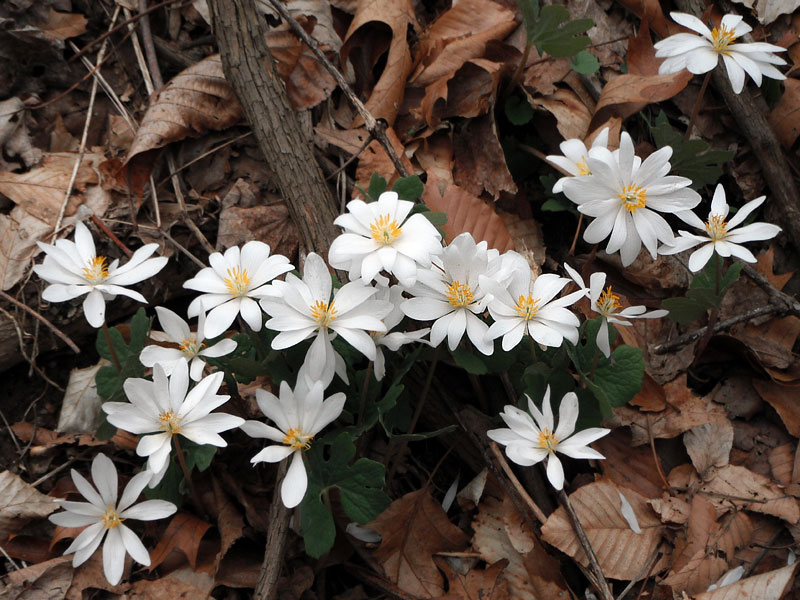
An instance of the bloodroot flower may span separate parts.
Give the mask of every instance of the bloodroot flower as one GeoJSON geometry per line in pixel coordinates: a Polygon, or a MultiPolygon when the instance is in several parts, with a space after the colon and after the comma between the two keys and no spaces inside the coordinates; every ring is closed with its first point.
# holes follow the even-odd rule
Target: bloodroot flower
{"type": "Polygon", "coordinates": [[[431,264],[431,256],[440,254],[442,250],[440,234],[427,218],[421,214],[408,216],[414,205],[411,201],[400,200],[397,193],[389,191],[381,194],[376,202],[367,203],[357,199],[347,203],[348,213],[335,218],[334,224],[343,227],[345,231],[333,241],[328,254],[328,262],[335,268],[348,269],[351,280],[361,279],[365,285],[375,280],[381,270],[395,276],[401,285],[407,286],[415,284],[418,267],[428,268],[431,264]]]}
{"type": "Polygon", "coordinates": [[[323,383],[315,382],[309,389],[305,386],[299,387],[293,392],[288,383],[284,380],[280,386],[280,397],[261,389],[256,390],[256,399],[261,410],[278,428],[271,426],[259,421],[248,420],[240,428],[251,437],[267,439],[277,443],[263,449],[251,459],[251,463],[266,462],[279,462],[293,454],[292,460],[281,487],[281,498],[286,508],[293,508],[301,502],[306,493],[308,482],[302,454],[305,450],[309,449],[314,436],[339,417],[343,409],[346,398],[344,393],[336,393],[323,401],[323,383]]]}
{"type": "Polygon", "coordinates": [[[123,295],[144,303],[148,302],[140,293],[123,287],[140,282],[158,273],[167,263],[167,257],[148,258],[158,249],[158,244],[148,244],[138,249],[124,266],[118,267],[118,259],[109,263],[105,256],[97,256],[95,245],[89,229],[82,222],[76,222],[74,242],[63,239],[57,240],[54,245],[36,242],[46,255],[42,264],[34,266],[34,272],[50,284],[42,293],[42,298],[49,302],[64,302],[88,293],[83,303],[85,317],[92,327],[99,328],[105,323],[105,301],[114,299],[118,295],[123,295]]]}
{"type": "Polygon", "coordinates": [[[203,332],[205,320],[205,313],[199,313],[197,332],[192,333],[187,322],[171,310],[160,306],[155,308],[165,333],[151,331],[151,338],[157,341],[168,341],[178,345],[178,348],[171,348],[158,345],[149,345],[144,348],[140,356],[141,363],[146,367],[152,367],[157,363],[161,365],[167,375],[171,375],[174,368],[182,358],[190,362],[190,375],[192,380],[199,381],[202,375],[204,364],[203,357],[215,358],[229,354],[236,349],[237,343],[230,339],[223,339],[210,346],[205,345],[203,332]]]}
{"type": "Polygon", "coordinates": [[[780,81],[787,78],[773,66],[786,64],[784,60],[773,55],[773,53],[785,51],[786,48],[763,42],[745,43],[736,43],[737,39],[750,32],[752,28],[742,21],[742,16],[730,14],[723,16],[720,25],[711,30],[698,18],[687,13],[673,12],[669,14],[674,21],[700,34],[682,33],[673,35],[655,44],[656,57],[666,58],[659,67],[659,74],[672,74],[687,68],[692,74],[701,74],[710,71],[716,67],[721,56],[725,65],[730,82],[735,93],[741,93],[745,83],[745,73],[749,75],[757,85],[761,85],[763,75],[780,81]]]}
{"type": "Polygon", "coordinates": [[[775,237],[782,229],[774,224],[755,222],[735,230],[747,217],[765,201],[765,195],[744,204],[730,220],[726,221],[729,211],[724,188],[719,184],[715,190],[708,219],[704,224],[692,211],[676,214],[680,218],[697,229],[706,231],[706,236],[680,231],[673,245],[659,247],[659,253],[665,255],[674,254],[701,245],[689,258],[689,269],[694,272],[701,270],[716,251],[719,256],[727,258],[732,255],[746,262],[756,263],[756,257],[746,248],[739,244],[746,242],[767,240],[775,237]]]}
{"type": "Polygon", "coordinates": [[[587,445],[609,433],[609,428],[592,428],[574,433],[579,410],[577,394],[570,392],[564,396],[560,405],[558,426],[554,429],[554,419],[550,403],[550,390],[548,386],[543,399],[543,412],[539,411],[527,394],[529,414],[512,405],[506,405],[500,416],[510,428],[496,429],[487,431],[488,438],[506,447],[506,454],[511,461],[522,466],[531,466],[547,459],[546,471],[549,482],[558,490],[563,489],[564,479],[563,467],[555,452],[559,452],[575,459],[605,459],[603,455],[587,445]]]}
{"type": "MultiPolygon", "coordinates": [[[[559,146],[564,156],[554,155],[549,155],[545,159],[566,171],[572,176],[584,175],[584,176],[592,174],[585,159],[590,155],[590,149],[587,149],[585,142],[579,139],[574,138],[563,141],[559,146]]],[[[598,133],[593,142],[591,148],[608,148],[609,127],[606,127],[598,133]]],[[[554,193],[558,193],[563,191],[563,185],[570,177],[566,176],[559,179],[554,185],[552,191],[554,193]]]]}
{"type": "Polygon", "coordinates": [[[206,338],[213,338],[223,333],[233,322],[239,313],[253,331],[260,331],[262,324],[262,314],[257,301],[274,294],[274,289],[268,283],[276,277],[293,269],[287,258],[281,255],[270,255],[270,247],[261,241],[249,241],[240,249],[235,246],[227,249],[224,254],[214,253],[209,256],[210,267],[204,268],[193,278],[184,283],[183,287],[204,293],[190,304],[188,311],[190,317],[198,316],[202,312],[208,312],[203,333],[206,338]]]}
{"type": "Polygon", "coordinates": [[[72,528],[85,527],[63,554],[74,553],[73,567],[79,566],[91,557],[105,538],[103,550],[103,563],[104,573],[110,585],[116,585],[120,582],[124,568],[126,553],[143,566],[150,566],[150,556],[139,537],[123,523],[128,520],[155,520],[165,518],[176,512],[177,508],[173,503],[162,500],[149,500],[133,505],[150,479],[150,472],[141,472],[130,479],[118,501],[118,477],[116,468],[109,458],[100,452],[93,460],[91,469],[94,486],[75,470],[70,471],[76,488],[88,502],[55,500],[65,511],[50,515],[49,520],[59,526],[72,528]]]}

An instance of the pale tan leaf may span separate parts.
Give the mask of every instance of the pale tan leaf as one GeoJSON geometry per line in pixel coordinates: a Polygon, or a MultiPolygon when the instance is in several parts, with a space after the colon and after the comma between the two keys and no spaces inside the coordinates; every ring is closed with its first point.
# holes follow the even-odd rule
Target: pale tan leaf
{"type": "Polygon", "coordinates": [[[555,117],[558,131],[565,139],[577,138],[582,140],[587,135],[592,115],[590,111],[573,90],[558,88],[552,95],[544,96],[527,96],[532,106],[546,110],[555,117]]]}
{"type": "Polygon", "coordinates": [[[456,571],[443,557],[434,557],[434,561],[445,574],[448,581],[448,594],[436,600],[508,600],[510,596],[508,581],[500,577],[507,562],[503,560],[489,566],[485,570],[471,569],[464,575],[456,571]]]}
{"type": "Polygon", "coordinates": [[[690,505],[684,499],[664,494],[664,497],[655,499],[648,500],[648,503],[661,518],[662,522],[680,524],[685,524],[689,521],[690,505]]]}
{"type": "MultiPolygon", "coordinates": [[[[297,109],[305,109],[313,107],[325,100],[336,87],[336,81],[308,46],[301,41],[286,25],[285,28],[270,28],[267,37],[267,44],[274,59],[277,72],[284,80],[289,99],[293,107],[297,109]]],[[[312,33],[316,32],[316,26],[312,33]]]]}
{"type": "Polygon", "coordinates": [[[784,93],[769,115],[769,122],[783,146],[789,150],[800,134],[800,81],[791,78],[786,81],[784,93]]]}
{"type": "Polygon", "coordinates": [[[10,471],[5,471],[0,474],[0,539],[4,539],[11,533],[19,531],[30,519],[43,518],[59,508],[52,498],[41,493],[32,486],[10,471]]]}
{"type": "Polygon", "coordinates": [[[712,467],[722,467],[728,464],[730,452],[732,447],[734,434],[732,425],[729,420],[721,420],[698,426],[685,433],[683,438],[684,444],[695,468],[702,477],[712,467]]]}
{"type": "MultiPolygon", "coordinates": [[[[331,9],[331,3],[326,0],[289,0],[286,4],[286,8],[295,19],[306,20],[308,16],[313,18],[314,27],[311,33],[320,44],[337,53],[342,46],[342,40],[335,31],[331,9]]],[[[258,0],[259,9],[279,20],[278,13],[267,0],[258,0]]]]}
{"type": "MultiPolygon", "coordinates": [[[[356,170],[356,184],[361,186],[364,190],[368,190],[372,174],[376,173],[386,179],[390,188],[399,175],[393,163],[386,152],[377,140],[373,140],[361,153],[356,170]]],[[[386,135],[393,148],[408,172],[413,172],[413,168],[405,153],[403,145],[393,128],[389,127],[386,131],[386,135]]],[[[359,195],[357,189],[355,193],[359,195]]]]}
{"type": "Polygon", "coordinates": [[[546,248],[544,244],[543,234],[538,222],[532,218],[522,218],[517,215],[498,210],[497,213],[504,222],[514,245],[514,249],[526,259],[531,266],[535,277],[541,272],[541,267],[546,259],[546,248]]]}
{"type": "Polygon", "coordinates": [[[791,443],[787,443],[771,449],[768,458],[770,464],[773,477],[778,483],[785,487],[792,483],[792,476],[795,460],[795,449],[791,443]]]}
{"type": "Polygon", "coordinates": [[[778,412],[784,425],[789,433],[795,437],[800,437],[800,404],[797,400],[797,387],[793,386],[785,386],[769,381],[763,381],[754,379],[752,383],[761,398],[767,402],[778,412]]]}
{"type": "Polygon", "coordinates": [[[734,584],[708,592],[701,593],[695,596],[695,600],[768,600],[782,598],[788,589],[798,563],[741,580],[734,584]]]}
{"type": "Polygon", "coordinates": [[[0,596],[5,600],[63,600],[72,581],[74,569],[70,563],[71,557],[60,556],[19,570],[9,570],[7,577],[7,585],[3,587],[0,596]]]}
{"type": "Polygon", "coordinates": [[[78,36],[83,34],[86,30],[87,19],[81,13],[65,13],[56,11],[50,6],[46,21],[38,24],[39,29],[44,33],[46,37],[56,40],[63,41],[69,38],[78,36]]]}
{"type": "Polygon", "coordinates": [[[375,559],[383,566],[386,577],[406,593],[423,598],[429,598],[444,594],[444,582],[441,574],[433,561],[433,553],[463,550],[469,540],[466,534],[450,522],[441,506],[432,499],[426,487],[409,493],[393,502],[378,518],[366,526],[379,532],[382,538],[381,546],[374,553],[375,559]]]}
{"type": "Polygon", "coordinates": [[[208,573],[197,571],[189,567],[172,572],[165,576],[151,581],[143,579],[136,581],[131,587],[127,595],[129,600],[170,599],[181,600],[209,598],[212,590],[215,586],[214,580],[208,573]]]}
{"type": "MultiPolygon", "coordinates": [[[[644,575],[644,566],[658,546],[662,532],[662,525],[646,502],[646,499],[632,490],[623,490],[635,513],[642,533],[637,535],[620,512],[619,488],[613,482],[603,479],[580,488],[570,496],[570,500],[584,528],[605,575],[615,579],[630,580],[644,575]]],[[[572,525],[564,509],[559,507],[548,519],[542,528],[543,539],[588,567],[588,560],[573,530],[572,525]]]]}
{"type": "Polygon", "coordinates": [[[102,401],[97,392],[95,377],[101,367],[108,364],[108,361],[102,359],[97,364],[89,367],[71,370],[63,400],[56,431],[60,433],[75,433],[94,432],[99,424],[100,408],[102,401]]]}

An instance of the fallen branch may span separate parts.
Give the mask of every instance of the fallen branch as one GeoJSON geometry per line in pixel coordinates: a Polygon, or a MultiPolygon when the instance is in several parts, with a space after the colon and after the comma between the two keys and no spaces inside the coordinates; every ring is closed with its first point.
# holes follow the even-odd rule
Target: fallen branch
{"type": "Polygon", "coordinates": [[[267,534],[267,540],[264,558],[253,598],[257,600],[269,600],[274,597],[277,590],[277,583],[284,557],[284,553],[289,527],[290,509],[286,508],[281,500],[280,489],[287,472],[289,460],[284,460],[279,464],[276,476],[276,482],[269,514],[269,528],[267,534]]]}
{"type": "Polygon", "coordinates": [[[31,308],[11,296],[0,289],[0,297],[27,312],[35,318],[42,322],[46,326],[69,347],[76,353],[80,353],[80,349],[69,337],[56,327],[48,320],[43,316],[31,308]]]}

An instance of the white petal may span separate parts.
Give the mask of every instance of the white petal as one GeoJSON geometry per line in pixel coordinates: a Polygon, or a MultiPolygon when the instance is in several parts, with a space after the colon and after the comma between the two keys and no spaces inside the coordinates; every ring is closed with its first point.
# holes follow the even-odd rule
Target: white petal
{"type": "Polygon", "coordinates": [[[111,585],[116,585],[121,581],[125,563],[125,557],[126,553],[119,527],[109,529],[103,548],[103,567],[106,578],[111,585]]]}
{"type": "Polygon", "coordinates": [[[281,487],[281,497],[284,504],[287,508],[292,508],[298,505],[302,501],[307,489],[307,476],[301,452],[294,452],[294,456],[285,477],[281,487]]]}

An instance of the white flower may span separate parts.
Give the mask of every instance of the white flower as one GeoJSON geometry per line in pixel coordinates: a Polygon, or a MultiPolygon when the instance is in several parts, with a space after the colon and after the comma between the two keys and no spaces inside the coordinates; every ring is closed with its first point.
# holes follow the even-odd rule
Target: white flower
{"type": "Polygon", "coordinates": [[[315,253],[309,253],[305,262],[302,280],[290,273],[278,287],[280,298],[262,298],[261,308],[272,317],[266,323],[267,328],[280,332],[272,341],[272,348],[278,350],[286,349],[314,336],[304,362],[303,373],[310,381],[322,381],[326,385],[331,381],[335,368],[337,355],[330,341],[337,334],[371,360],[375,361],[376,347],[368,331],[386,332],[386,328],[381,319],[391,311],[390,303],[371,299],[377,290],[357,282],[349,282],[334,292],[331,298],[332,282],[330,273],[322,258],[315,253]]]}
{"type": "Polygon", "coordinates": [[[177,511],[175,504],[162,500],[149,500],[133,505],[150,478],[149,472],[141,472],[130,479],[118,501],[118,477],[116,468],[109,458],[100,452],[93,460],[91,469],[94,486],[75,470],[70,470],[76,488],[88,502],[80,502],[61,500],[55,500],[65,511],[50,515],[49,520],[59,526],[72,528],[85,527],[63,554],[75,553],[72,565],[76,567],[87,561],[105,539],[103,550],[103,564],[105,577],[111,585],[117,585],[122,578],[126,553],[143,566],[150,566],[149,554],[139,538],[124,522],[128,520],[142,520],[147,521],[165,518],[177,511]]]}
{"type": "Polygon", "coordinates": [[[455,350],[465,331],[473,345],[484,354],[489,355],[493,353],[493,342],[485,337],[489,326],[478,316],[484,312],[487,299],[479,281],[481,275],[491,276],[501,266],[498,250],[488,250],[486,241],[476,244],[471,234],[463,232],[446,247],[441,257],[434,258],[432,269],[418,271],[418,283],[407,291],[416,296],[404,301],[400,310],[414,320],[433,320],[430,336],[431,345],[436,347],[447,337],[449,350],[455,350]]]}
{"type": "MultiPolygon", "coordinates": [[[[555,164],[571,174],[571,176],[586,175],[592,175],[586,162],[586,158],[590,155],[590,151],[582,140],[574,138],[565,141],[560,144],[559,148],[563,152],[563,156],[555,155],[550,155],[546,157],[548,161],[555,164]]],[[[597,135],[592,143],[592,148],[607,148],[610,128],[606,127],[597,135]]],[[[559,179],[554,185],[552,191],[554,193],[562,192],[564,182],[570,177],[566,176],[559,179]]]]}
{"type": "Polygon", "coordinates": [[[653,258],[657,256],[658,240],[671,245],[675,237],[667,221],[656,212],[674,213],[694,208],[700,201],[700,195],[689,188],[691,180],[678,176],[669,176],[672,148],[667,146],[653,153],[640,163],[635,155],[632,140],[627,132],[622,132],[619,151],[613,153],[603,148],[595,148],[586,159],[593,176],[579,176],[568,179],[563,188],[568,198],[577,204],[579,212],[595,218],[586,228],[583,240],[594,245],[609,237],[606,251],[611,254],[619,250],[623,265],[627,266],[635,260],[643,243],[653,258]]]}
{"type": "Polygon", "coordinates": [[[376,345],[376,357],[374,363],[374,372],[376,380],[381,381],[385,375],[385,358],[383,352],[383,347],[395,352],[404,345],[416,342],[428,343],[420,338],[428,334],[431,329],[427,328],[409,332],[389,332],[400,323],[405,316],[400,308],[400,304],[404,299],[402,295],[402,286],[397,285],[381,289],[377,295],[377,299],[388,301],[392,306],[392,310],[383,320],[388,333],[374,332],[369,332],[376,345]]]}
{"type": "Polygon", "coordinates": [[[506,446],[506,454],[511,461],[522,466],[531,466],[547,459],[546,472],[550,483],[558,490],[563,489],[564,479],[563,467],[555,452],[559,452],[572,458],[585,459],[604,459],[603,455],[587,445],[592,442],[609,433],[609,428],[591,428],[573,434],[579,411],[578,398],[572,391],[564,396],[560,404],[558,427],[554,429],[554,419],[550,403],[550,390],[548,386],[543,399],[543,412],[539,411],[527,394],[529,414],[512,405],[506,405],[500,416],[510,428],[496,429],[487,431],[487,436],[494,441],[506,446]]]}
{"type": "Polygon", "coordinates": [[[611,355],[608,323],[613,323],[623,326],[632,326],[626,319],[637,318],[659,318],[668,315],[668,311],[660,309],[646,313],[646,307],[642,305],[632,306],[622,309],[619,296],[613,293],[611,285],[604,289],[607,274],[600,272],[593,273],[590,277],[590,285],[587,289],[582,278],[578,272],[565,263],[564,267],[583,292],[589,296],[592,310],[600,314],[603,320],[596,339],[597,346],[607,358],[611,355]]]}
{"type": "Polygon", "coordinates": [[[693,273],[702,269],[715,252],[722,257],[735,256],[746,262],[756,262],[755,256],[747,249],[739,244],[746,242],[766,240],[774,237],[782,230],[777,225],[759,222],[750,224],[733,231],[738,226],[757,208],[765,201],[765,195],[744,204],[730,220],[726,221],[729,211],[724,189],[721,184],[716,186],[708,219],[704,224],[692,211],[677,213],[678,217],[696,228],[706,232],[706,236],[679,231],[679,236],[672,245],[659,248],[659,254],[674,254],[704,244],[690,255],[689,268],[693,273]]]}
{"type": "Polygon", "coordinates": [[[541,274],[533,281],[530,267],[525,259],[519,256],[518,268],[514,271],[507,288],[486,277],[481,277],[481,287],[493,297],[487,307],[495,322],[488,328],[487,337],[492,340],[502,336],[502,349],[507,352],[517,346],[526,333],[542,346],[559,347],[565,338],[574,344],[578,343],[579,331],[579,320],[575,314],[566,308],[583,296],[583,292],[575,292],[561,298],[555,298],[570,281],[554,274],[541,274]]]}
{"type": "Polygon", "coordinates": [[[346,398],[344,393],[336,393],[323,401],[323,384],[318,382],[301,392],[297,388],[293,393],[288,383],[284,380],[280,386],[279,397],[262,389],[256,390],[256,399],[261,410],[277,427],[273,427],[259,421],[250,420],[241,425],[241,429],[252,437],[268,439],[280,445],[270,445],[259,452],[251,459],[251,463],[266,462],[278,462],[292,455],[294,456],[281,486],[281,498],[286,508],[293,508],[301,502],[307,490],[307,475],[302,455],[309,447],[315,435],[341,415],[346,398]]]}
{"type": "Polygon", "coordinates": [[[179,348],[169,348],[157,345],[150,345],[144,348],[140,356],[141,363],[146,367],[152,367],[158,362],[166,374],[170,376],[176,364],[182,359],[190,361],[190,374],[192,380],[199,381],[202,375],[204,364],[202,357],[209,357],[214,358],[226,355],[234,351],[237,345],[235,341],[228,339],[224,339],[210,346],[205,346],[203,333],[205,318],[205,312],[200,312],[198,320],[197,334],[192,333],[187,322],[171,310],[160,306],[155,309],[165,333],[151,331],[151,338],[157,341],[168,341],[177,344],[179,348]]]}
{"type": "Polygon", "coordinates": [[[400,200],[397,193],[388,191],[381,194],[376,202],[367,203],[357,199],[347,203],[348,213],[335,218],[334,224],[342,227],[346,230],[332,242],[328,255],[328,262],[335,268],[348,269],[351,280],[362,279],[364,284],[372,282],[381,270],[394,275],[401,285],[408,286],[415,284],[418,267],[428,268],[431,264],[431,256],[440,254],[442,250],[440,234],[427,218],[420,214],[408,216],[414,205],[410,201],[400,200]]]}
{"type": "Polygon", "coordinates": [[[720,56],[724,61],[729,79],[735,93],[740,93],[744,86],[746,72],[759,87],[764,76],[780,80],[787,78],[773,66],[786,64],[784,60],[773,55],[773,52],[785,52],[786,48],[762,42],[750,43],[735,43],[738,38],[752,31],[751,27],[742,21],[742,16],[730,14],[723,16],[720,26],[711,30],[699,19],[692,15],[673,11],[670,16],[678,23],[700,34],[680,33],[669,37],[655,44],[656,57],[666,58],[659,67],[659,74],[670,74],[679,72],[685,68],[694,74],[701,74],[710,71],[717,66],[720,56]]]}
{"type": "Polygon", "coordinates": [[[84,313],[89,324],[97,329],[105,323],[105,301],[114,299],[118,295],[123,295],[144,303],[148,302],[141,294],[125,287],[142,281],[158,273],[167,263],[167,257],[148,258],[157,250],[158,244],[148,244],[138,249],[124,266],[118,267],[118,259],[109,263],[106,257],[96,255],[95,243],[89,230],[82,222],[77,222],[75,228],[75,241],[57,240],[54,245],[36,242],[47,255],[42,264],[34,266],[33,271],[50,284],[42,293],[42,298],[49,302],[64,302],[88,293],[83,303],[84,313]]]}
{"type": "Polygon", "coordinates": [[[204,268],[193,278],[184,283],[183,287],[204,293],[191,303],[188,310],[188,316],[193,317],[208,311],[203,334],[206,338],[216,337],[224,332],[240,313],[246,323],[255,331],[260,331],[262,324],[262,314],[256,301],[275,293],[271,286],[266,284],[276,277],[293,269],[287,258],[281,255],[270,255],[270,247],[261,241],[249,241],[240,249],[236,247],[227,248],[224,255],[218,252],[209,256],[210,267],[204,268]]]}
{"type": "Polygon", "coordinates": [[[148,457],[148,468],[152,476],[149,487],[155,487],[164,475],[169,464],[172,436],[179,434],[197,444],[224,447],[228,444],[218,433],[240,426],[245,420],[232,415],[211,412],[226,402],[231,396],[216,394],[223,379],[223,373],[217,372],[204,378],[187,393],[189,382],[188,363],[183,358],[175,364],[171,377],[167,377],[163,368],[158,363],[153,368],[153,382],[139,378],[128,378],[124,384],[124,391],[130,402],[106,402],[101,407],[108,415],[108,422],[121,429],[141,436],[136,451],[139,456],[148,457]]]}

